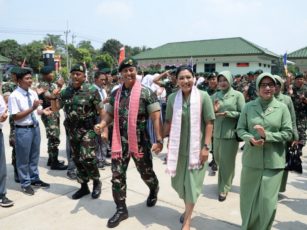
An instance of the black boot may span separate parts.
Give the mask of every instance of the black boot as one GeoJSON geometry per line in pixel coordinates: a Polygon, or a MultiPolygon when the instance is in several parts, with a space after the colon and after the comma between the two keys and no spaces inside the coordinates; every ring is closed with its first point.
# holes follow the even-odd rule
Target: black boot
{"type": "Polygon", "coordinates": [[[90,193],[90,191],[88,187],[87,183],[82,183],[81,186],[81,188],[76,192],[72,195],[72,199],[79,199],[84,196],[90,193]]]}
{"type": "MultiPolygon", "coordinates": [[[[47,161],[47,166],[51,166],[52,160],[53,159],[49,157],[47,161]]],[[[64,161],[56,159],[57,162],[61,164],[64,164],[64,161]]]]}
{"type": "Polygon", "coordinates": [[[99,198],[100,194],[101,194],[101,190],[102,184],[100,180],[94,180],[93,185],[92,198],[95,199],[99,198]]]}
{"type": "Polygon", "coordinates": [[[158,187],[154,190],[150,190],[150,193],[147,199],[147,205],[148,207],[152,207],[155,206],[155,205],[157,201],[157,195],[159,191],[159,187],[158,187]]]}
{"type": "Polygon", "coordinates": [[[128,211],[126,206],[125,201],[121,201],[118,205],[117,203],[117,209],[115,214],[108,220],[107,227],[109,228],[113,228],[119,225],[121,221],[122,221],[128,218],[128,211]]]}
{"type": "Polygon", "coordinates": [[[62,162],[57,159],[54,160],[53,159],[50,165],[50,169],[53,170],[66,170],[68,166],[63,164],[65,163],[63,162],[62,162]]]}

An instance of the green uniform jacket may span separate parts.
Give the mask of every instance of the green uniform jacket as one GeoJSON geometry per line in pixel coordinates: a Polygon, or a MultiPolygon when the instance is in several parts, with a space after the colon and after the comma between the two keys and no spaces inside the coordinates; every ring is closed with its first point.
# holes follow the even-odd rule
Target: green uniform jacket
{"type": "Polygon", "coordinates": [[[258,97],[257,99],[246,104],[240,116],[237,129],[239,137],[245,141],[245,145],[242,160],[243,166],[262,169],[280,169],[285,167],[285,147],[284,143],[291,140],[292,136],[292,123],[290,113],[286,105],[275,98],[269,104],[267,109],[264,113],[258,97]],[[250,138],[255,137],[257,140],[261,138],[254,128],[255,125],[260,125],[264,127],[266,140],[263,146],[252,146],[250,142],[250,138]]]}
{"type": "Polygon", "coordinates": [[[280,93],[277,95],[275,95],[275,98],[279,101],[284,103],[288,107],[291,117],[292,121],[293,133],[293,140],[299,140],[298,132],[297,129],[296,120],[296,116],[294,106],[292,100],[290,96],[280,93]]]}
{"type": "Polygon", "coordinates": [[[235,139],[236,125],[242,109],[243,109],[245,102],[244,96],[241,92],[237,91],[232,88],[230,88],[228,92],[223,94],[221,90],[212,95],[213,104],[215,100],[219,100],[220,107],[218,112],[226,112],[226,117],[216,116],[214,123],[214,129],[213,136],[214,138],[229,139],[235,139]]]}

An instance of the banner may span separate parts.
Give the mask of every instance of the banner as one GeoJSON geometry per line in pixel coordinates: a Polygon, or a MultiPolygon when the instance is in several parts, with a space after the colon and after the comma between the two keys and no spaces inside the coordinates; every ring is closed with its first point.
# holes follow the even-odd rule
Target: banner
{"type": "Polygon", "coordinates": [[[122,47],[120,50],[118,63],[120,64],[125,58],[125,47],[122,47]]]}

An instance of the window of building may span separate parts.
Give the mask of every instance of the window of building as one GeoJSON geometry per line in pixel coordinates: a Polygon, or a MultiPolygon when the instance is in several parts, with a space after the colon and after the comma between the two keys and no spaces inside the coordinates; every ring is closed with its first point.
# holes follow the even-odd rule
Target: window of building
{"type": "Polygon", "coordinates": [[[237,63],[237,67],[249,67],[249,63],[237,63]]]}
{"type": "Polygon", "coordinates": [[[216,64],[207,64],[203,65],[205,66],[205,72],[215,72],[215,68],[216,70],[215,65],[216,64]]]}
{"type": "Polygon", "coordinates": [[[264,64],[264,67],[266,67],[266,64],[264,64]]]}
{"type": "Polygon", "coordinates": [[[261,67],[261,65],[263,64],[259,63],[259,67],[261,67]]]}
{"type": "Polygon", "coordinates": [[[229,63],[223,63],[223,67],[229,67],[229,63]]]}

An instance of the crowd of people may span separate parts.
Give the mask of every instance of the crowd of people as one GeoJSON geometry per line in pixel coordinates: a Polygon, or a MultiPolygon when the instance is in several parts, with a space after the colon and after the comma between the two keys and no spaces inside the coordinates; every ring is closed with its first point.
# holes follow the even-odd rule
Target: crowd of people
{"type": "Polygon", "coordinates": [[[43,181],[39,175],[38,164],[40,156],[40,129],[38,119],[39,115],[45,127],[48,143],[48,158],[47,165],[52,170],[67,170],[67,178],[78,181],[80,188],[72,195],[72,199],[79,199],[91,193],[93,199],[99,198],[102,186],[99,169],[111,166],[112,176],[112,193],[117,210],[107,223],[108,228],[114,228],[129,216],[126,204],[126,173],[130,159],[132,158],[141,177],[150,190],[145,204],[149,207],[154,207],[158,199],[159,181],[153,169],[152,153],[159,154],[167,141],[166,172],[171,176],[171,185],[184,202],[185,210],[178,220],[182,223],[182,229],[190,229],[191,218],[196,201],[201,193],[206,170],[209,166],[213,172],[218,171],[217,199],[221,202],[225,201],[232,187],[239,142],[244,142],[240,186],[240,206],[242,221],[242,229],[266,230],[271,228],[275,216],[279,192],[285,192],[288,172],[284,170],[287,163],[287,149],[294,146],[300,156],[306,141],[307,88],[303,74],[286,75],[284,79],[279,76],[257,70],[244,76],[239,75],[233,76],[231,72],[226,70],[219,73],[195,74],[191,68],[185,65],[167,70],[161,73],[144,73],[138,68],[137,61],[132,58],[125,58],[116,69],[101,68],[95,69],[92,82],[88,78],[84,64],[76,64],[71,68],[69,81],[65,83],[62,78],[56,78],[52,67],[46,66],[41,69],[41,80],[37,86],[32,86],[32,73],[30,68],[14,67],[11,71],[11,81],[3,84],[0,99],[0,206],[11,207],[15,203],[6,197],[6,166],[2,124],[8,118],[10,125],[9,143],[12,148],[12,162],[15,182],[20,184],[22,192],[27,195],[35,195],[34,187],[49,188],[50,184],[43,181]],[[58,159],[60,139],[60,108],[64,111],[65,118],[64,122],[66,141],[67,165],[58,159]],[[88,185],[89,180],[93,181],[92,193],[88,185]],[[211,151],[213,160],[207,162],[211,151]]]}

